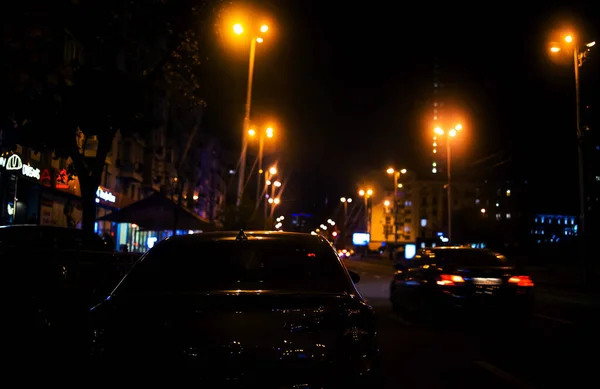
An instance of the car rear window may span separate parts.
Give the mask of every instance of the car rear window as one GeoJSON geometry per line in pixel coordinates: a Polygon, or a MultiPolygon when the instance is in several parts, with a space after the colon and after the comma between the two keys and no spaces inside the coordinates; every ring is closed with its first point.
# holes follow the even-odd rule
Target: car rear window
{"type": "Polygon", "coordinates": [[[253,239],[243,242],[232,240],[222,240],[176,239],[172,241],[164,241],[153,248],[134,267],[118,288],[116,292],[135,293],[158,292],[163,293],[193,293],[218,290],[274,290],[292,292],[317,292],[340,293],[349,291],[348,279],[345,270],[330,246],[323,244],[308,244],[278,239],[253,239]]]}
{"type": "Polygon", "coordinates": [[[502,255],[486,250],[471,250],[467,249],[461,250],[455,250],[450,249],[446,250],[439,250],[435,252],[435,262],[446,265],[463,266],[509,266],[510,264],[508,260],[502,255]]]}

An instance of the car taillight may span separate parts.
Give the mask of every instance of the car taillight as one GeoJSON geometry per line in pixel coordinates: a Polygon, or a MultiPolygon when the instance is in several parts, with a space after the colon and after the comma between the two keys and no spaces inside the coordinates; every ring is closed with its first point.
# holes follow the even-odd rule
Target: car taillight
{"type": "Polygon", "coordinates": [[[518,286],[527,287],[531,287],[535,285],[529,276],[525,276],[519,275],[521,276],[514,276],[509,278],[508,282],[512,284],[516,284],[518,286]]]}
{"type": "Polygon", "coordinates": [[[463,278],[461,276],[455,275],[442,274],[437,282],[438,285],[449,286],[460,284],[465,282],[463,278]]]}

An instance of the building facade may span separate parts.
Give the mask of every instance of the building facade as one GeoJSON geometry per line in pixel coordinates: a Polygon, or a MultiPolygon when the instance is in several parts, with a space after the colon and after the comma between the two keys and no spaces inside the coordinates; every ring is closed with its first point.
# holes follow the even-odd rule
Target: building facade
{"type": "MultiPolygon", "coordinates": [[[[398,200],[397,218],[393,206],[393,191],[384,191],[382,196],[373,196],[372,202],[371,239],[371,247],[380,246],[384,241],[388,244],[395,241],[396,224],[398,231],[397,243],[418,243],[428,241],[443,242],[448,233],[447,186],[444,181],[409,179],[400,184],[397,192],[398,200]]],[[[469,208],[473,208],[476,196],[476,184],[460,182],[456,182],[452,184],[453,216],[453,230],[457,232],[454,225],[455,215],[469,208]]]]}
{"type": "MultiPolygon", "coordinates": [[[[73,172],[71,159],[57,158],[52,152],[36,152],[18,144],[15,150],[5,151],[0,157],[0,197],[2,201],[0,216],[0,224],[36,224],[80,228],[82,216],[81,191],[78,178],[73,172]]],[[[145,165],[150,146],[155,152],[156,144],[148,146],[136,135],[123,138],[119,132],[114,139],[112,148],[107,157],[100,185],[96,193],[96,216],[100,218],[140,200],[157,189],[164,191],[169,177],[168,164],[157,163],[145,165]]],[[[218,157],[218,148],[214,142],[208,148],[192,150],[203,157],[208,169],[198,168],[198,175],[205,178],[195,183],[191,202],[182,205],[202,218],[214,218],[223,204],[226,189],[222,176],[225,172],[218,157]],[[198,193],[206,194],[205,201],[200,201],[198,193]]],[[[149,248],[146,236],[135,223],[118,223],[106,221],[97,221],[95,227],[95,233],[113,240],[116,250],[125,247],[131,251],[144,251],[149,248]]],[[[92,137],[86,141],[85,157],[94,157],[97,140],[92,137]]],[[[159,238],[167,237],[171,232],[166,231],[155,234],[159,238]]]]}

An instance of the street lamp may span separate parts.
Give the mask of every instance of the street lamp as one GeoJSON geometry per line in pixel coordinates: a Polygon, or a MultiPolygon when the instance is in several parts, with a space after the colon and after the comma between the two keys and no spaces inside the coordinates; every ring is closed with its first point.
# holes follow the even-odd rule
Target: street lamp
{"type": "MultiPolygon", "coordinates": [[[[439,136],[446,135],[447,157],[447,200],[448,222],[448,242],[452,244],[452,203],[451,180],[451,139],[457,136],[458,132],[462,130],[463,128],[462,124],[456,124],[455,126],[446,132],[440,127],[436,127],[434,130],[434,133],[439,136]]],[[[434,161],[432,171],[434,173],[438,172],[437,171],[436,164],[434,161]]]]}
{"type": "Polygon", "coordinates": [[[344,224],[346,223],[347,213],[347,208],[348,204],[352,202],[352,198],[349,198],[341,197],[340,200],[341,203],[343,203],[344,209],[344,224]]]}
{"type": "Polygon", "coordinates": [[[258,135],[259,139],[259,150],[257,160],[258,158],[258,171],[257,178],[256,199],[256,203],[255,208],[258,208],[262,199],[261,194],[262,189],[261,186],[261,174],[263,174],[263,166],[264,144],[265,136],[268,138],[272,138],[274,135],[274,131],[272,127],[268,127],[263,131],[258,131],[253,128],[248,131],[248,135],[252,138],[258,135]]]}
{"type": "MultiPolygon", "coordinates": [[[[399,170],[401,171],[396,171],[393,167],[389,167],[386,171],[387,175],[392,175],[393,179],[393,185],[394,207],[393,211],[394,215],[394,243],[397,244],[398,242],[398,228],[399,224],[398,219],[398,213],[399,209],[398,204],[398,188],[402,186],[398,182],[401,174],[406,174],[408,170],[404,169],[399,170]]],[[[404,224],[403,229],[404,231],[404,224]]]]}
{"type": "Polygon", "coordinates": [[[344,216],[342,225],[340,233],[341,233],[341,242],[344,246],[345,245],[346,233],[348,222],[348,204],[352,203],[352,198],[341,197],[339,201],[343,204],[344,212],[344,216]]]}
{"type": "Polygon", "coordinates": [[[584,176],[583,148],[582,141],[582,132],[580,120],[580,85],[579,70],[591,48],[595,46],[595,41],[585,44],[585,49],[581,50],[577,41],[572,34],[564,35],[564,41],[566,45],[555,43],[550,47],[550,52],[555,54],[560,52],[564,49],[566,51],[572,50],[573,54],[573,59],[575,86],[576,123],[577,142],[578,152],[578,173],[579,195],[579,233],[583,238],[585,231],[585,199],[584,176]]]}
{"type": "Polygon", "coordinates": [[[280,199],[275,197],[276,193],[276,188],[280,188],[283,184],[279,181],[273,181],[271,185],[271,194],[269,200],[273,200],[274,201],[269,201],[271,204],[271,209],[269,217],[272,220],[275,208],[275,206],[280,203],[280,199]]]}
{"type": "MultiPolygon", "coordinates": [[[[274,192],[275,186],[272,187],[272,193],[270,197],[266,192],[268,186],[272,185],[271,178],[278,173],[276,166],[271,166],[265,174],[264,195],[261,195],[261,197],[268,198],[269,205],[273,203],[272,201],[274,196],[274,192]]],[[[267,228],[268,214],[268,208],[266,202],[264,205],[264,221],[265,229],[267,228]]]]}
{"type": "Polygon", "coordinates": [[[366,223],[367,231],[370,235],[371,228],[370,217],[369,213],[368,200],[373,194],[373,190],[368,188],[365,192],[365,190],[361,189],[358,193],[364,200],[365,219],[366,223]]]}
{"type": "MultiPolygon", "coordinates": [[[[244,187],[246,163],[247,145],[248,140],[247,136],[250,129],[250,118],[251,108],[252,88],[254,68],[256,48],[256,43],[263,43],[263,38],[254,33],[250,38],[250,49],[249,58],[248,79],[246,101],[242,140],[242,149],[240,157],[240,163],[238,179],[238,186],[236,206],[239,208],[241,203],[244,187]]],[[[244,34],[245,30],[241,24],[238,23],[233,25],[233,30],[235,34],[240,35],[244,34]]],[[[261,33],[265,33],[269,30],[267,25],[262,25],[259,30],[261,33]]]]}

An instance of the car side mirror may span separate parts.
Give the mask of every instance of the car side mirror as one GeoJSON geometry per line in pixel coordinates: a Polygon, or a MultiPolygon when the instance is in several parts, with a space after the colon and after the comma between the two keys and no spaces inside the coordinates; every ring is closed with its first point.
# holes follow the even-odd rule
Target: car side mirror
{"type": "Polygon", "coordinates": [[[358,284],[360,281],[360,275],[357,273],[353,271],[349,271],[349,274],[354,284],[358,284]]]}

